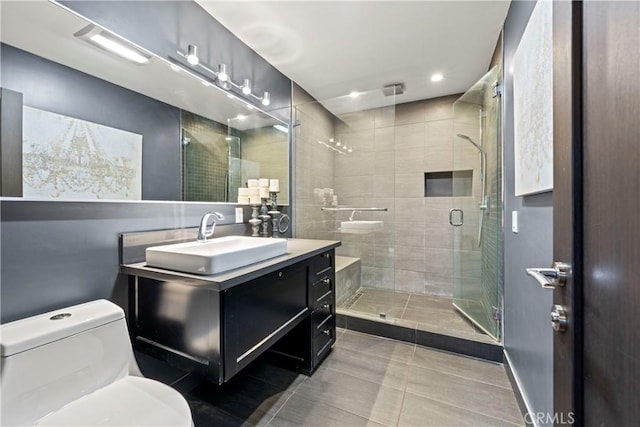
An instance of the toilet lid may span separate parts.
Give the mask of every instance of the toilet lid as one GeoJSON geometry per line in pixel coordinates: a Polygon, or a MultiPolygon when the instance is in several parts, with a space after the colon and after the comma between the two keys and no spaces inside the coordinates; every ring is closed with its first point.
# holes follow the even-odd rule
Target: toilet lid
{"type": "Polygon", "coordinates": [[[159,382],[141,377],[128,376],[77,400],[52,413],[38,420],[35,426],[180,426],[189,427],[193,426],[190,409],[184,397],[172,388],[159,382]]]}

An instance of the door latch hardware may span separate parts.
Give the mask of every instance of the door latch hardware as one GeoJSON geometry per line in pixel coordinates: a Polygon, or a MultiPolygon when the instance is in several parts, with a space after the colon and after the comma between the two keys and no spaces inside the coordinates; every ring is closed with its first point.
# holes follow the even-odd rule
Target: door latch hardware
{"type": "Polygon", "coordinates": [[[566,311],[563,306],[557,304],[553,306],[551,313],[551,320],[554,331],[559,332],[563,332],[566,330],[568,322],[567,315],[566,311]]]}
{"type": "Polygon", "coordinates": [[[558,286],[565,286],[567,280],[571,274],[571,265],[561,262],[554,262],[551,268],[527,268],[526,270],[527,274],[535,278],[543,288],[552,289],[558,286]]]}

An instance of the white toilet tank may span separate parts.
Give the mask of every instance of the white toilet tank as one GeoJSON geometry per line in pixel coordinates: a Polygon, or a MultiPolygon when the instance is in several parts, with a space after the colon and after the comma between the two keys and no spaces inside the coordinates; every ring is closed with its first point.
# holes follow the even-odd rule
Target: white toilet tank
{"type": "MultiPolygon", "coordinates": [[[[135,362],[122,309],[107,300],[99,300],[0,325],[0,380],[1,400],[0,413],[2,425],[34,425],[43,417],[82,397],[131,375],[141,375],[135,362]]],[[[141,378],[140,381],[157,382],[141,378]]],[[[159,387],[168,387],[158,382],[159,387]]]]}

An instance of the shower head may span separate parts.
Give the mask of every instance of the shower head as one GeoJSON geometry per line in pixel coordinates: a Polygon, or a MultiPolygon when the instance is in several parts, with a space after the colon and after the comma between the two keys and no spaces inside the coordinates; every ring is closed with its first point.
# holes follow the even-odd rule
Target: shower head
{"type": "Polygon", "coordinates": [[[484,150],[468,136],[463,134],[459,134],[459,132],[456,136],[462,139],[464,139],[471,143],[473,146],[477,148],[480,152],[484,154],[484,150]]]}

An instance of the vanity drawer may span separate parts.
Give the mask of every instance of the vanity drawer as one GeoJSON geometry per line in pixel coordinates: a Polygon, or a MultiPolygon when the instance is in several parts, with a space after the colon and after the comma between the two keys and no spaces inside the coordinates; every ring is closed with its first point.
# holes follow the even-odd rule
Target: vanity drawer
{"type": "Polygon", "coordinates": [[[321,333],[316,336],[313,340],[313,357],[314,361],[313,365],[316,366],[319,362],[322,359],[328,354],[332,347],[332,345],[335,341],[335,334],[334,319],[330,319],[331,327],[326,324],[321,333]]]}
{"type": "Polygon", "coordinates": [[[333,329],[335,322],[334,316],[331,312],[331,308],[326,309],[319,309],[313,312],[311,321],[313,330],[313,338],[323,333],[328,329],[333,329]]]}
{"type": "Polygon", "coordinates": [[[329,250],[315,257],[312,264],[311,275],[311,283],[315,282],[319,277],[326,275],[333,274],[334,270],[334,250],[329,250]]]}
{"type": "Polygon", "coordinates": [[[319,309],[330,309],[332,311],[335,299],[333,289],[329,289],[328,291],[313,300],[310,307],[312,310],[319,309]]]}
{"type": "Polygon", "coordinates": [[[333,285],[334,277],[332,274],[331,276],[327,276],[316,282],[311,285],[309,294],[311,299],[309,302],[310,308],[313,309],[320,306],[325,302],[326,298],[333,298],[333,285]]]}

